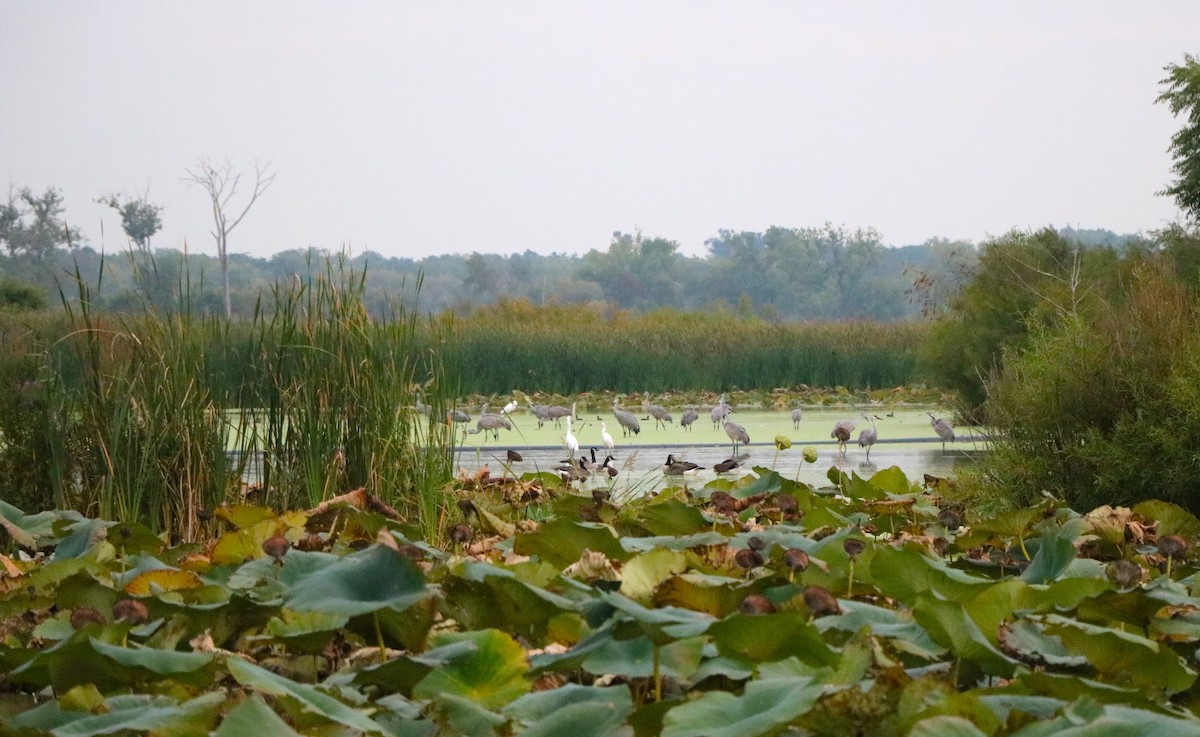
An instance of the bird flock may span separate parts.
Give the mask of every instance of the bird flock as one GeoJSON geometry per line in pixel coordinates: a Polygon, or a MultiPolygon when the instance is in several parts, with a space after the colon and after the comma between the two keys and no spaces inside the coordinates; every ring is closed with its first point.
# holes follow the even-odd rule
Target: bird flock
{"type": "MultiPolygon", "coordinates": [[[[570,406],[537,404],[526,398],[528,413],[536,420],[539,430],[552,422],[556,428],[566,427],[560,439],[568,456],[553,468],[566,481],[581,481],[596,477],[611,480],[618,475],[618,441],[609,430],[609,422],[598,416],[598,447],[603,448],[598,459],[597,448],[582,440],[579,434],[588,422],[577,416],[577,403],[570,406]]],[[[733,419],[735,411],[724,394],[709,411],[714,430],[723,430],[731,444],[731,457],[712,465],[712,472],[718,475],[735,471],[743,466],[750,455],[747,448],[752,442],[748,428],[733,419]]],[[[612,417],[624,441],[640,436],[643,421],[656,430],[665,430],[674,423],[674,416],[664,405],[653,402],[651,393],[647,392],[640,398],[640,415],[621,405],[621,395],[612,400],[612,417]]],[[[869,464],[872,449],[880,440],[879,424],[885,419],[876,414],[862,412],[856,417],[837,420],[829,433],[836,445],[838,458],[845,458],[860,420],[864,423],[857,435],[857,444],[869,464]]],[[[472,419],[469,413],[457,407],[447,410],[446,422],[463,426],[465,435],[481,434],[499,442],[501,430],[513,431],[514,427],[511,417],[521,406],[515,397],[498,412],[492,412],[485,403],[473,427],[469,427],[472,419]]],[[[670,453],[659,469],[664,476],[690,477],[707,468],[670,453]]],[[[955,429],[948,419],[928,412],[929,424],[945,452],[947,443],[955,442],[955,429]]],[[[700,407],[683,407],[678,427],[690,433],[700,414],[700,407]]],[[[796,406],[789,411],[794,430],[799,430],[804,419],[804,408],[796,406]]],[[[430,408],[418,399],[416,409],[425,414],[430,414],[430,408]]],[[[522,457],[514,451],[509,451],[509,464],[522,457]]]]}

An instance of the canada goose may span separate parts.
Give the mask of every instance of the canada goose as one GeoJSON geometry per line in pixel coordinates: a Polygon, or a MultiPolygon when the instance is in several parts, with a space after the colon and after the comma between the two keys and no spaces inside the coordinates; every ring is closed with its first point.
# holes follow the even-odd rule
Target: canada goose
{"type": "Polygon", "coordinates": [[[703,468],[697,464],[680,459],[676,459],[672,454],[669,454],[666,462],[662,467],[663,475],[682,475],[699,471],[703,468]]]}

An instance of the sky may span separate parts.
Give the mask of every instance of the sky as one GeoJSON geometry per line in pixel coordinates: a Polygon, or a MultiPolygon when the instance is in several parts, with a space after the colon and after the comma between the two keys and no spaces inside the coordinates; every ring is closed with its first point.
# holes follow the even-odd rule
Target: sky
{"type": "Polygon", "coordinates": [[[675,240],[685,255],[700,256],[720,230],[761,231],[772,226],[874,228],[886,245],[920,244],[933,237],[975,241],[1045,226],[1148,232],[1182,219],[1171,198],[1155,194],[1174,181],[1168,142],[1184,122],[1156,101],[1167,66],[1200,51],[1200,2],[1082,0],[974,2],[955,0],[584,2],[557,0],[487,2],[167,0],[0,0],[0,182],[11,191],[57,187],[66,202],[65,218],[95,247],[114,253],[128,247],[116,211],[94,201],[103,196],[142,197],[162,208],[163,225],[152,246],[216,254],[208,195],[185,177],[204,159],[243,172],[243,194],[257,162],[277,177],[230,236],[230,251],[262,257],[297,247],[420,258],[441,254],[605,251],[615,230],[675,240]]]}

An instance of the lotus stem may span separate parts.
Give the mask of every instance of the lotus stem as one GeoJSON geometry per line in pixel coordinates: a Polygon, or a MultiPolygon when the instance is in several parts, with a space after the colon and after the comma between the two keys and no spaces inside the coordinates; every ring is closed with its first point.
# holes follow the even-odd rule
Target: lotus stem
{"type": "Polygon", "coordinates": [[[655,691],[655,703],[661,702],[662,698],[662,686],[660,666],[660,646],[656,644],[653,647],[653,676],[655,691]]]}
{"type": "Polygon", "coordinates": [[[373,613],[373,622],[378,645],[380,662],[382,663],[385,658],[385,646],[378,610],[373,613]]]}

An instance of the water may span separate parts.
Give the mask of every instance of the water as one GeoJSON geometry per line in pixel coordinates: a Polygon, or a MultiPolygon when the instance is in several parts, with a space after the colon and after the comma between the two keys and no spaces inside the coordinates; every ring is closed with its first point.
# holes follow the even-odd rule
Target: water
{"type": "MultiPolygon", "coordinates": [[[[738,456],[746,456],[743,466],[723,477],[732,478],[752,472],[754,466],[769,468],[818,488],[829,485],[828,472],[832,466],[868,478],[877,471],[896,466],[911,480],[919,483],[925,474],[953,478],[959,465],[973,462],[984,446],[968,428],[959,428],[957,441],[944,446],[934,433],[925,410],[915,408],[890,410],[874,409],[879,440],[869,451],[857,445],[858,432],[870,423],[860,418],[862,409],[807,410],[799,428],[793,426],[789,411],[736,412],[733,418],[748,430],[752,443],[738,448],[738,456]],[[844,455],[828,434],[837,420],[858,418],[844,455]],[[802,449],[808,445],[818,451],[818,460],[814,464],[802,463],[802,449]],[[791,440],[792,448],[778,452],[774,441],[777,434],[791,440]]],[[[601,462],[606,454],[600,439],[600,422],[605,423],[616,444],[614,465],[621,471],[614,482],[614,495],[648,493],[668,485],[700,486],[717,477],[711,466],[733,456],[732,444],[722,429],[714,428],[705,411],[689,433],[673,425],[657,429],[653,420],[641,420],[641,434],[623,438],[613,415],[579,412],[581,420],[573,423],[572,432],[580,442],[581,453],[590,458],[592,447],[601,462]],[[683,476],[665,476],[661,470],[669,454],[705,468],[683,476]]],[[[535,418],[519,414],[513,416],[514,431],[501,431],[499,441],[481,434],[466,436],[456,458],[459,469],[471,473],[486,465],[493,474],[506,473],[506,464],[513,474],[551,470],[569,456],[562,443],[566,425],[556,430],[551,423],[538,430],[535,418]],[[509,449],[519,452],[524,460],[509,465],[505,459],[509,449]]],[[[607,480],[591,479],[585,485],[608,484],[607,480]]]]}

